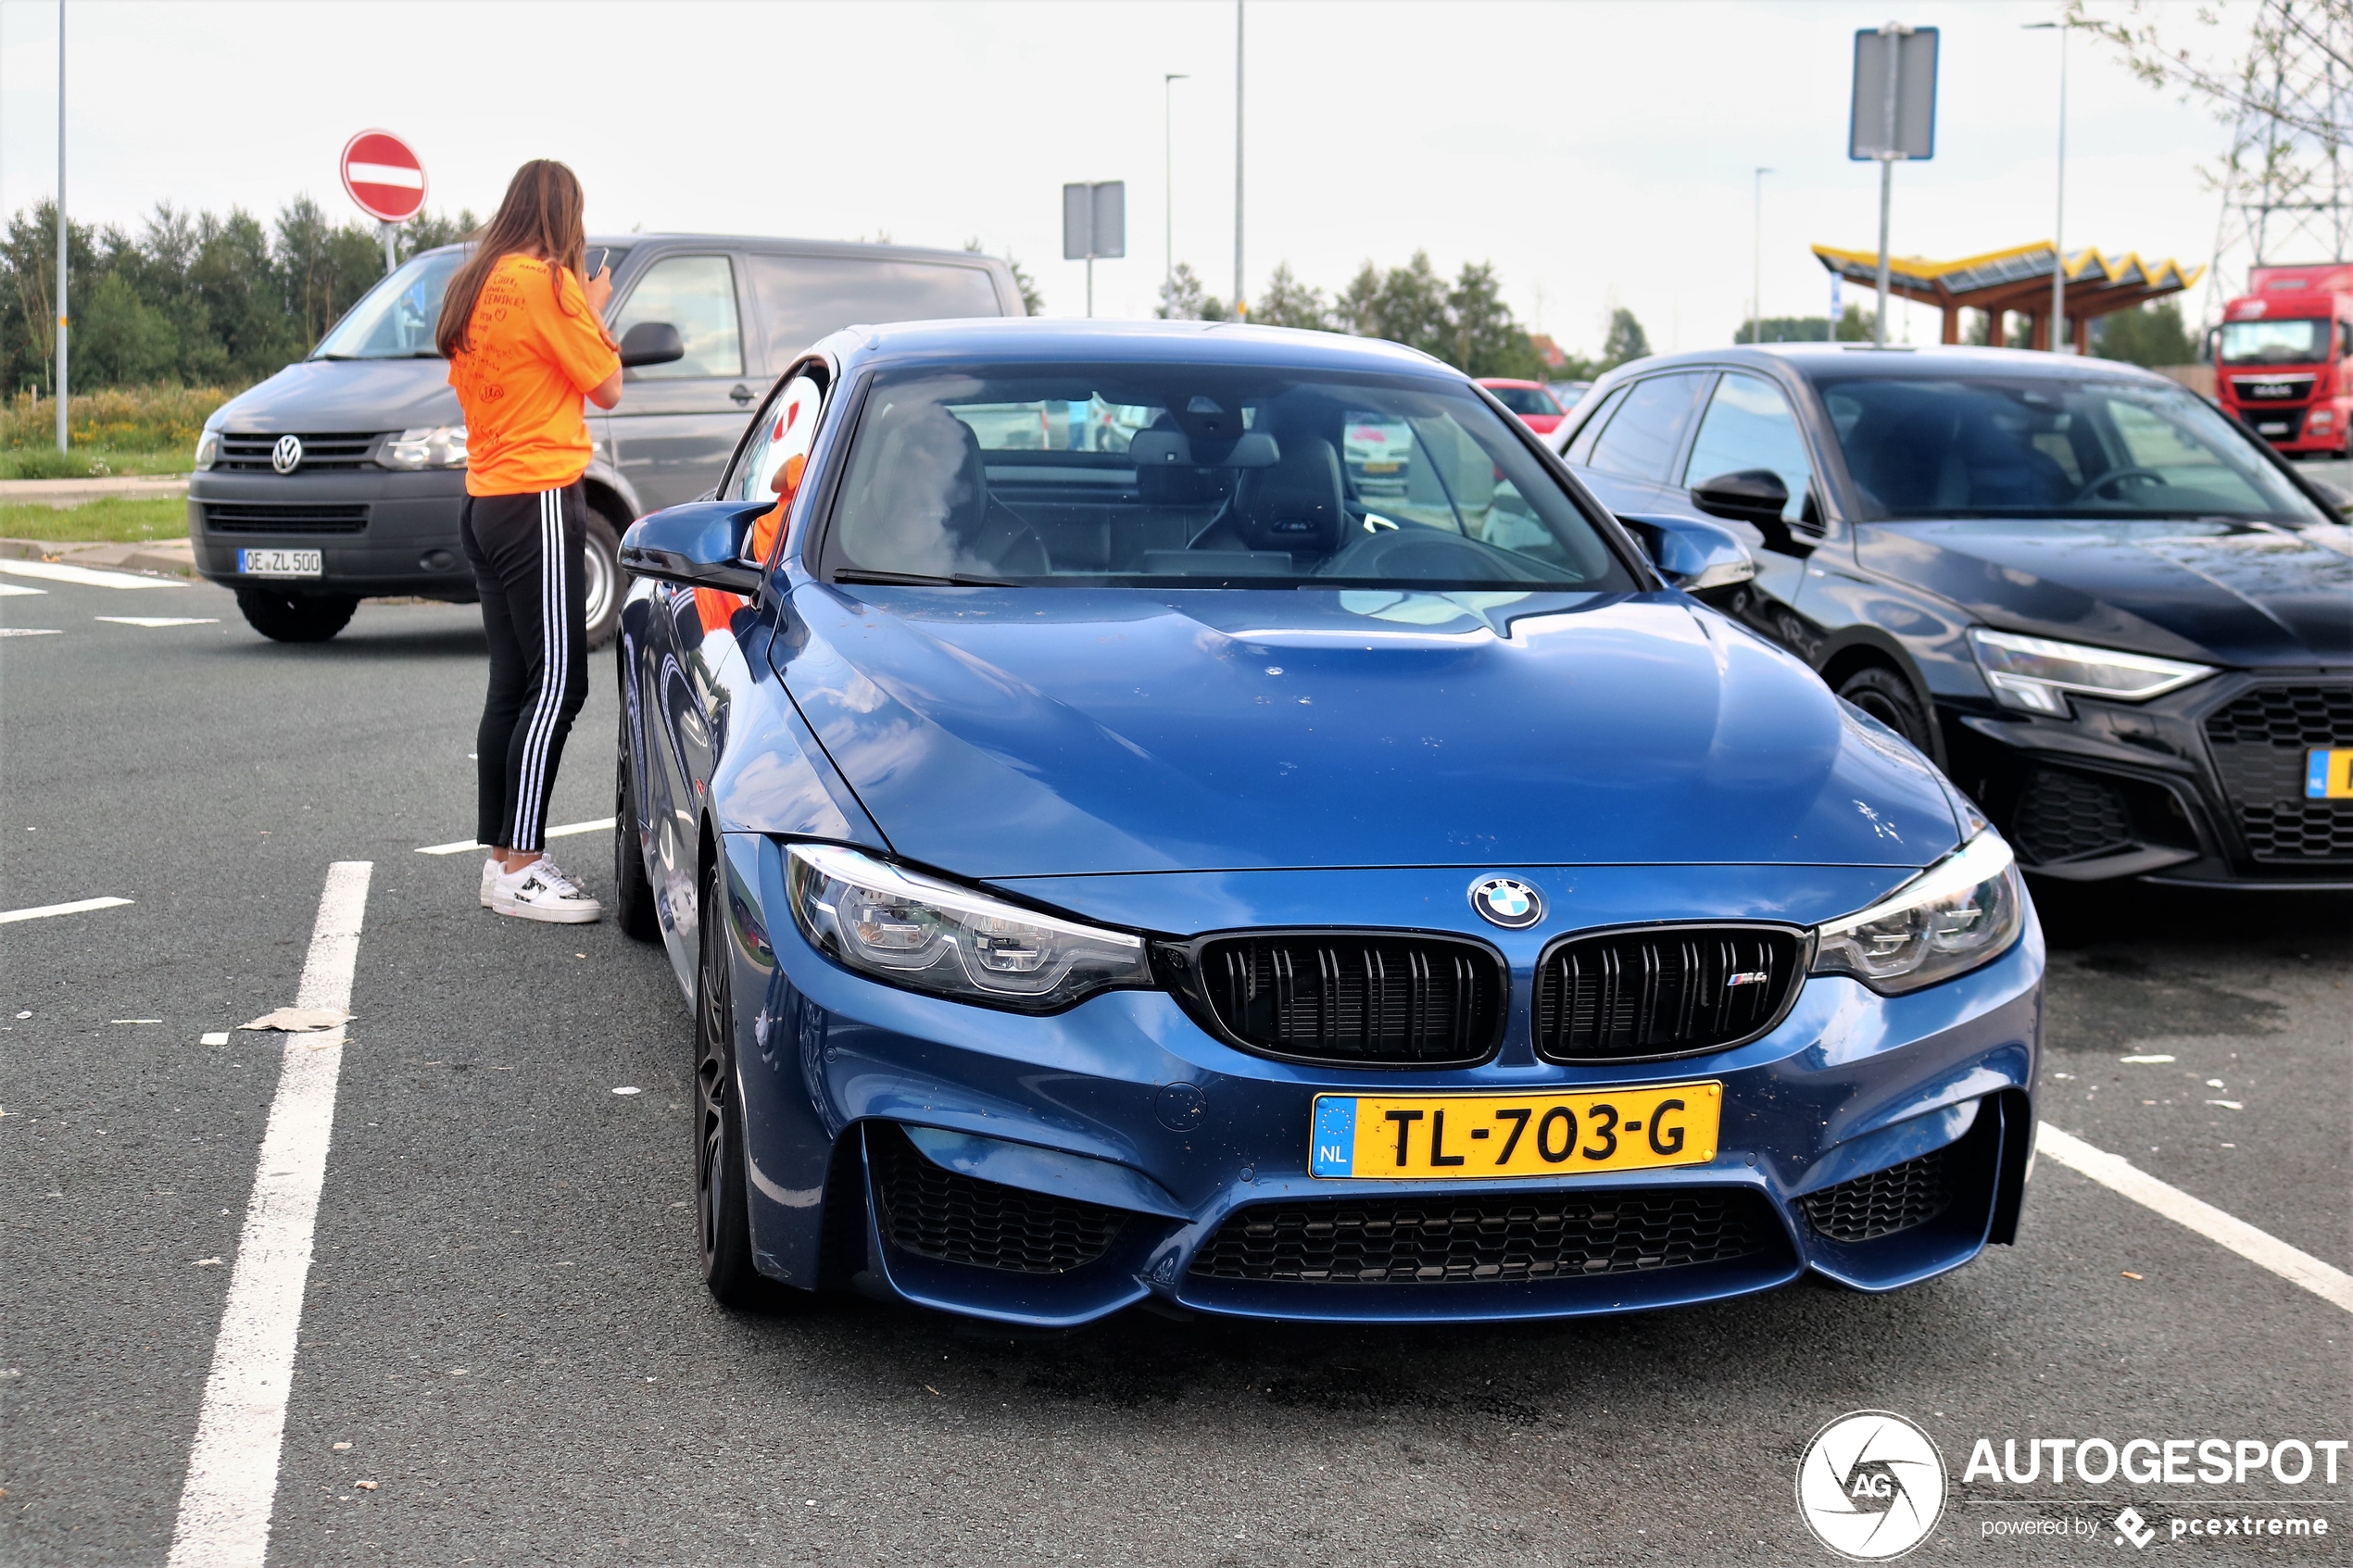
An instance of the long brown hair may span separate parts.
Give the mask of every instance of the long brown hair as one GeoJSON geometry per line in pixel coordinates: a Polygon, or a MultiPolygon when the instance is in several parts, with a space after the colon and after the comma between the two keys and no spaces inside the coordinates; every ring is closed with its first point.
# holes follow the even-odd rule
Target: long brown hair
{"type": "Polygon", "coordinates": [[[560,280],[553,269],[565,266],[581,277],[585,262],[584,193],[576,176],[565,164],[550,159],[533,159],[517,169],[494,217],[470,239],[474,249],[448,282],[435,331],[435,345],[446,358],[466,349],[469,325],[482,287],[500,258],[517,252],[548,261],[560,306],[560,280]]]}

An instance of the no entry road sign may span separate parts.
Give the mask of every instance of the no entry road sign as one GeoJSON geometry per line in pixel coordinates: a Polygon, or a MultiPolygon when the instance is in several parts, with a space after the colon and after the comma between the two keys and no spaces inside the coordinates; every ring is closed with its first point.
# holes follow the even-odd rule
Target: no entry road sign
{"type": "Polygon", "coordinates": [[[427,182],[419,157],[403,141],[386,132],[371,130],[353,135],[343,151],[339,169],[346,192],[361,209],[383,222],[399,223],[413,216],[424,205],[427,182]]]}

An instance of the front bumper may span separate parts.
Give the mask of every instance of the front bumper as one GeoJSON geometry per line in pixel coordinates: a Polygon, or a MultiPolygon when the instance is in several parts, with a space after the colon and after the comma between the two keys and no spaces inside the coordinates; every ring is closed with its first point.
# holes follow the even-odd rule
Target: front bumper
{"type": "MultiPolygon", "coordinates": [[[[809,947],[786,911],[781,853],[772,839],[731,834],[725,845],[755,1258],[771,1276],[809,1287],[863,1274],[900,1298],[963,1314],[1047,1327],[1084,1323],[1140,1302],[1236,1317],[1394,1323],[1518,1319],[1630,1311],[1737,1296],[1814,1273],[1866,1291],[1898,1288],[1957,1266],[2014,1232],[2031,1128],[2041,1023],[2042,939],[2036,928],[1984,970],[1906,997],[1881,997],[1843,978],[1809,981],[1780,1027],[1752,1044],[1712,1055],[1611,1068],[1554,1066],[1529,1048],[1528,995],[1535,957],[1548,938],[1639,909],[1670,920],[1759,914],[1813,922],[1866,903],[1908,873],[1881,868],[1605,867],[1530,871],[1562,893],[1564,909],[1529,933],[1479,933],[1501,946],[1515,972],[1513,1017],[1498,1057],[1478,1067],[1437,1072],[1329,1069],[1267,1060],[1217,1042],[1159,991],[1109,992],[1050,1018],[997,1012],[893,989],[839,969],[809,947]],[[1705,1077],[1725,1085],[1720,1147],[1708,1165],[1539,1181],[1322,1181],[1307,1173],[1310,1108],[1315,1093],[1614,1087],[1705,1077]],[[1927,1222],[1869,1236],[1824,1217],[1828,1192],[1944,1150],[1952,1199],[1927,1222]],[[1399,1225],[1466,1262],[1387,1270],[1380,1284],[1299,1261],[1299,1243],[1321,1257],[1335,1223],[1397,1256],[1399,1225]],[[1541,1272],[1498,1264],[1481,1235],[1517,1224],[1587,1238],[1541,1272]],[[1264,1267],[1250,1227],[1282,1233],[1264,1267]]],[[[1448,869],[1101,880],[1165,884],[1168,909],[1207,897],[1254,923],[1277,904],[1314,900],[1365,925],[1434,928],[1433,905],[1462,910],[1469,872],[1448,869]]],[[[1133,891],[1088,889],[1067,900],[1086,913],[1133,891]]]]}
{"type": "Polygon", "coordinates": [[[459,522],[466,495],[463,470],[407,472],[368,469],[284,475],[213,470],[191,476],[187,521],[198,573],[228,588],[263,583],[277,591],[367,596],[421,596],[471,602],[476,597],[475,581],[460,547],[459,522]],[[319,549],[324,575],[311,579],[252,579],[240,574],[238,551],[250,548],[319,549]]]}
{"type": "Polygon", "coordinates": [[[2133,877],[2202,886],[2317,890],[2353,890],[2353,801],[2308,799],[2303,793],[2307,754],[2318,746],[2353,746],[2353,671],[2229,671],[2143,705],[2072,697],[2072,719],[2032,717],[1988,705],[1944,709],[1946,749],[1953,779],[1985,809],[2029,870],[2057,880],[2091,882],[2133,877]]]}

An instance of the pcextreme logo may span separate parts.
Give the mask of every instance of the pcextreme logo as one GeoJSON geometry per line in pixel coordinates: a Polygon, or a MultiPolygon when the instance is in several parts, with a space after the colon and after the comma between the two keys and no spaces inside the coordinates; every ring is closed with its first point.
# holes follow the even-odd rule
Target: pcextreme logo
{"type": "Polygon", "coordinates": [[[1902,1556],[1930,1535],[1942,1512],[1947,1479],[1940,1452],[1924,1430],[1906,1418],[1887,1411],[1861,1411],[1837,1418],[1822,1427],[1806,1446],[1798,1469],[1796,1497],[1800,1515],[1826,1548],[1855,1562],[1880,1562],[1902,1556]]]}

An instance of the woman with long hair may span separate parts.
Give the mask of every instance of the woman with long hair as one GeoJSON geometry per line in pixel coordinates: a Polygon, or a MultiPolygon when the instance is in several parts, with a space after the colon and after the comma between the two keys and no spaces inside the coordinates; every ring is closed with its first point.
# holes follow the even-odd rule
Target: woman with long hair
{"type": "Polygon", "coordinates": [[[584,192],[573,170],[558,161],[538,158],[522,165],[447,291],[434,335],[466,418],[469,470],[460,536],[477,583],[490,653],[489,684],[478,734],[478,839],[495,847],[482,872],[481,903],[502,915],[564,923],[594,922],[602,907],[544,854],[545,818],[562,747],[587,690],[583,561],[586,509],[580,481],[592,451],[582,398],[609,409],[619,401],[623,379],[619,354],[600,318],[612,286],[605,270],[585,279],[584,192]]]}

